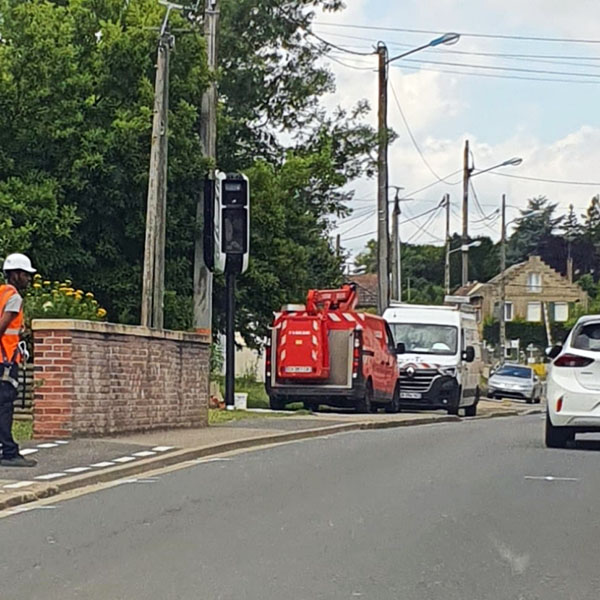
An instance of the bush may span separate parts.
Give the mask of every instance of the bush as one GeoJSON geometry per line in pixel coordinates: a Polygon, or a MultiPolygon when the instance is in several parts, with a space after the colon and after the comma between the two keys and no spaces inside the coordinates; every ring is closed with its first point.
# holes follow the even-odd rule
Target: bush
{"type": "Polygon", "coordinates": [[[105,309],[99,306],[92,293],[74,289],[69,280],[64,282],[44,280],[40,275],[36,275],[31,286],[25,295],[24,306],[26,325],[29,329],[32,320],[41,318],[50,319],[70,319],[100,321],[105,320],[107,313],[105,309]]]}

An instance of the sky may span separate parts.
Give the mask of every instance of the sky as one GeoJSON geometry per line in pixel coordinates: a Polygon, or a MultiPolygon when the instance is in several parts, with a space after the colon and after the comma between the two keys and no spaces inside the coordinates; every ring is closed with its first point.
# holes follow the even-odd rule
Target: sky
{"type": "MultiPolygon", "coordinates": [[[[442,243],[446,220],[442,212],[407,221],[437,206],[445,192],[451,195],[453,233],[461,230],[462,165],[464,141],[469,140],[475,168],[482,170],[518,156],[524,160],[519,167],[505,167],[471,178],[481,208],[476,205],[471,191],[469,231],[472,236],[487,235],[497,240],[501,234],[498,216],[502,193],[507,195],[509,222],[518,216],[530,197],[545,195],[565,213],[571,203],[579,215],[584,213],[593,195],[600,193],[600,2],[594,0],[424,0],[345,0],[347,7],[342,13],[318,13],[313,32],[344,50],[333,49],[324,61],[336,76],[337,90],[323,100],[328,108],[352,106],[366,98],[373,109],[368,121],[376,126],[377,86],[376,55],[359,56],[345,51],[370,52],[380,39],[386,43],[392,56],[425,44],[447,31],[463,34],[457,45],[425,50],[390,65],[389,125],[399,135],[389,152],[389,184],[405,188],[401,193],[412,200],[403,201],[400,234],[403,242],[442,243]],[[593,185],[559,184],[513,178],[506,175],[588,183],[593,185]],[[401,109],[412,133],[413,142],[402,119],[401,109]],[[524,38],[557,38],[563,41],[520,39],[524,38]],[[423,192],[412,193],[435,182],[423,192]]],[[[350,187],[356,191],[352,217],[339,221],[334,234],[340,233],[343,247],[354,254],[362,249],[376,229],[376,180],[360,179],[350,187]]]]}

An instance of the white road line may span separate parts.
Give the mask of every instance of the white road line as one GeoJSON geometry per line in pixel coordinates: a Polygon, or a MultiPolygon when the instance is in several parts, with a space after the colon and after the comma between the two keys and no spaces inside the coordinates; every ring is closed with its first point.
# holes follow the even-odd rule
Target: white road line
{"type": "Polygon", "coordinates": [[[60,440],[55,440],[53,443],[61,445],[66,445],[70,443],[68,441],[60,440]]]}
{"type": "Polygon", "coordinates": [[[114,459],[113,458],[113,462],[118,463],[125,463],[133,461],[137,460],[136,459],[136,457],[130,456],[126,456],[114,459]]]}
{"type": "Polygon", "coordinates": [[[2,487],[9,489],[17,489],[25,487],[27,487],[34,484],[34,482],[32,481],[21,481],[19,482],[5,485],[2,487]]]}
{"type": "Polygon", "coordinates": [[[25,456],[33,454],[39,452],[39,450],[37,449],[31,448],[21,449],[20,454],[23,456],[25,456]]]}
{"type": "Polygon", "coordinates": [[[77,467],[71,468],[64,470],[68,473],[81,473],[86,472],[92,470],[91,467],[77,467]]]}
{"type": "Polygon", "coordinates": [[[548,476],[525,476],[524,478],[527,480],[539,480],[551,482],[556,481],[561,481],[576,482],[581,481],[577,478],[560,477],[548,476]]]}
{"type": "Polygon", "coordinates": [[[37,448],[44,449],[46,449],[58,447],[58,444],[56,443],[43,443],[37,445],[37,448]]]}
{"type": "Polygon", "coordinates": [[[52,473],[35,477],[36,480],[50,480],[55,479],[66,476],[66,473],[62,472],[60,473],[52,473]]]}
{"type": "Polygon", "coordinates": [[[153,456],[157,453],[153,451],[139,451],[141,452],[133,453],[132,456],[139,457],[146,457],[153,456]]]}
{"type": "Polygon", "coordinates": [[[159,452],[165,452],[174,449],[174,447],[172,446],[157,446],[153,448],[152,447],[152,451],[159,452]]]}
{"type": "Polygon", "coordinates": [[[111,466],[114,466],[115,463],[113,462],[107,461],[104,461],[90,465],[91,467],[96,468],[103,468],[111,466]]]}

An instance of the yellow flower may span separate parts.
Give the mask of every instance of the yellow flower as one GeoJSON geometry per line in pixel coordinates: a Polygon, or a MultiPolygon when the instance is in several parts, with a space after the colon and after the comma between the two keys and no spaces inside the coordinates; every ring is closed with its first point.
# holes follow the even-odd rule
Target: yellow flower
{"type": "Polygon", "coordinates": [[[66,286],[70,286],[72,285],[72,281],[67,279],[68,280],[64,280],[66,281],[64,282],[66,286]]]}
{"type": "Polygon", "coordinates": [[[65,292],[66,296],[69,296],[70,297],[74,295],[74,292],[72,290],[68,289],[65,292]]]}
{"type": "Polygon", "coordinates": [[[97,315],[99,318],[103,318],[107,315],[107,311],[103,308],[99,308],[97,311],[97,315]]]}
{"type": "Polygon", "coordinates": [[[51,282],[46,280],[46,281],[43,282],[43,285],[46,286],[50,286],[51,284],[51,282]]]}
{"type": "Polygon", "coordinates": [[[41,279],[41,275],[38,273],[37,272],[34,276],[34,281],[40,280],[41,279]]]}
{"type": "Polygon", "coordinates": [[[78,295],[79,295],[83,296],[84,294],[85,293],[81,290],[77,290],[76,293],[78,295]]]}
{"type": "Polygon", "coordinates": [[[87,293],[86,294],[86,298],[92,299],[94,298],[94,294],[90,292],[89,292],[87,293]]]}
{"type": "Polygon", "coordinates": [[[33,284],[33,288],[36,289],[41,289],[42,285],[41,284],[36,282],[36,283],[33,284]]]}

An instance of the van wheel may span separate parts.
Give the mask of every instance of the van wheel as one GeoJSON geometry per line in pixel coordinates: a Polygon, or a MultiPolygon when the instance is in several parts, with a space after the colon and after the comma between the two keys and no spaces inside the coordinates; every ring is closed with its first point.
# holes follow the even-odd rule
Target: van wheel
{"type": "Polygon", "coordinates": [[[276,396],[271,396],[270,395],[269,400],[270,409],[280,411],[285,409],[285,403],[283,400],[276,396]]]}
{"type": "Polygon", "coordinates": [[[546,415],[545,442],[547,447],[552,448],[565,448],[568,441],[574,440],[575,434],[565,427],[556,427],[552,424],[548,412],[546,415]]]}
{"type": "Polygon", "coordinates": [[[373,410],[373,398],[374,396],[372,382],[369,380],[366,385],[364,394],[362,398],[359,398],[356,404],[356,413],[371,413],[373,410]]]}
{"type": "Polygon", "coordinates": [[[399,387],[396,385],[391,402],[385,405],[385,413],[391,414],[400,412],[400,394],[399,387]]]}
{"type": "Polygon", "coordinates": [[[465,407],[464,411],[465,417],[475,417],[477,414],[477,408],[480,398],[480,390],[477,386],[475,393],[475,400],[472,406],[465,407]]]}
{"type": "Polygon", "coordinates": [[[318,412],[320,404],[316,402],[304,402],[303,405],[305,410],[307,410],[313,412],[318,412]]]}
{"type": "Polygon", "coordinates": [[[455,403],[451,405],[447,408],[447,412],[450,416],[451,415],[455,416],[459,414],[459,407],[462,394],[462,390],[459,388],[456,395],[455,403]]]}

